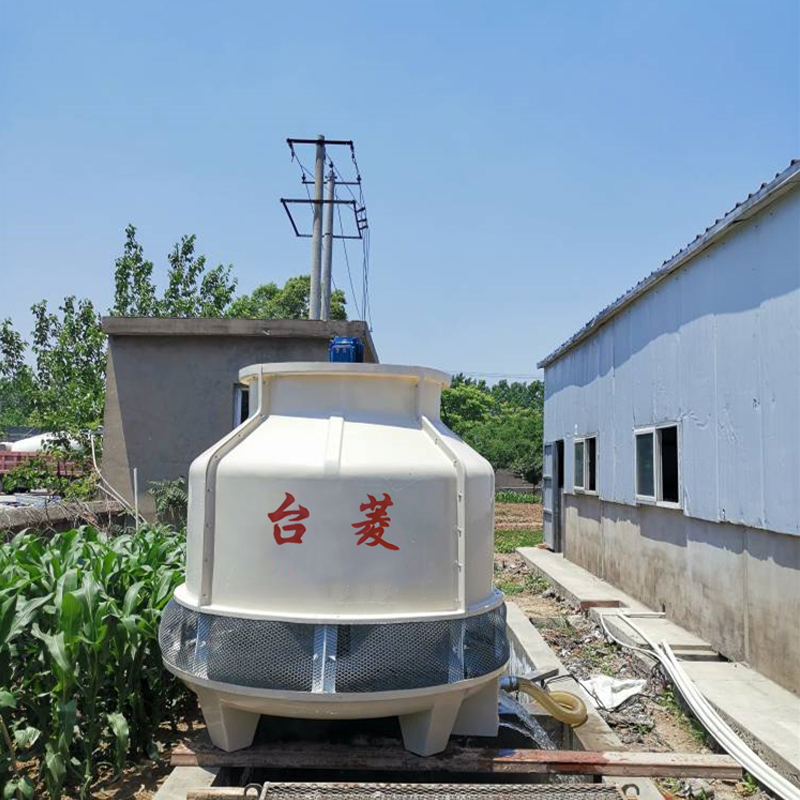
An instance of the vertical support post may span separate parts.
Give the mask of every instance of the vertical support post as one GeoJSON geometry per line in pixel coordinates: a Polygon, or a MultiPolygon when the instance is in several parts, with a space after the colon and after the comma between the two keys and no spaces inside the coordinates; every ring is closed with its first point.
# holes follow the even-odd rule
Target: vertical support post
{"type": "Polygon", "coordinates": [[[330,320],[330,305],[332,273],[333,233],[335,189],[335,174],[332,165],[326,182],[326,197],[324,225],[321,282],[321,307],[320,320],[330,320]]]}
{"type": "Polygon", "coordinates": [[[319,135],[317,139],[315,165],[314,199],[313,206],[313,227],[311,249],[310,291],[309,312],[309,319],[320,320],[321,304],[321,294],[320,290],[321,276],[322,223],[323,189],[325,153],[325,140],[323,135],[319,135]]]}
{"type": "Polygon", "coordinates": [[[138,531],[140,522],[139,513],[138,484],[138,468],[134,467],[133,470],[133,494],[134,504],[135,526],[136,531],[138,531]]]}

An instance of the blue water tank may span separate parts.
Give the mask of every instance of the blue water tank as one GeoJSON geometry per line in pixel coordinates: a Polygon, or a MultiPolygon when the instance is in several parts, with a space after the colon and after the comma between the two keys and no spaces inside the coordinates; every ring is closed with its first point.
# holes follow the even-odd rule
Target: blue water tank
{"type": "Polygon", "coordinates": [[[329,362],[338,362],[361,363],[364,361],[364,350],[361,338],[357,337],[334,337],[331,341],[329,347],[329,362]]]}

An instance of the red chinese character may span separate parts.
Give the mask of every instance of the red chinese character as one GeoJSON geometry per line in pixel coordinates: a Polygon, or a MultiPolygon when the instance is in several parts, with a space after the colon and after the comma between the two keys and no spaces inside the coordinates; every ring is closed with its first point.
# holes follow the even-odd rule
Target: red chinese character
{"type": "Polygon", "coordinates": [[[382,501],[378,501],[371,495],[367,495],[371,502],[360,505],[360,511],[370,510],[366,520],[358,523],[353,523],[352,527],[360,529],[354,534],[361,537],[357,543],[358,546],[366,542],[368,546],[375,546],[379,544],[391,550],[399,550],[398,546],[383,540],[383,534],[392,519],[386,514],[387,507],[393,505],[390,495],[384,493],[382,501]]]}
{"type": "Polygon", "coordinates": [[[298,504],[298,510],[290,510],[289,506],[295,502],[295,498],[290,493],[286,492],[285,500],[275,512],[268,514],[269,519],[275,523],[273,533],[275,540],[279,545],[285,543],[302,543],[302,536],[306,531],[306,527],[301,524],[291,524],[282,526],[276,523],[286,518],[292,519],[296,523],[309,517],[309,511],[303,506],[298,504]],[[283,536],[282,529],[286,531],[293,531],[293,536],[283,536]]]}

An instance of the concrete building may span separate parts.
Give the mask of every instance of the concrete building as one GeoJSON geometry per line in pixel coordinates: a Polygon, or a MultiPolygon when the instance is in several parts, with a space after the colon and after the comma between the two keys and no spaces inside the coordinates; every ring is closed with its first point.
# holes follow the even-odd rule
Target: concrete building
{"type": "Polygon", "coordinates": [[[140,510],[147,516],[154,516],[154,502],[147,490],[151,481],[187,476],[190,462],[247,416],[247,392],[238,382],[239,369],[254,363],[297,361],[328,361],[328,345],[333,336],[359,336],[364,341],[366,362],[377,362],[376,352],[366,323],[358,321],[337,321],[145,318],[104,317],[101,326],[109,338],[108,346],[102,470],[105,477],[128,501],[133,502],[132,468],[137,467],[140,510]]]}
{"type": "Polygon", "coordinates": [[[800,262],[800,163],[796,162],[725,215],[689,245],[603,311],[538,365],[545,370],[545,535],[548,546],[705,639],[730,660],[744,661],[792,691],[800,691],[800,262]]]}

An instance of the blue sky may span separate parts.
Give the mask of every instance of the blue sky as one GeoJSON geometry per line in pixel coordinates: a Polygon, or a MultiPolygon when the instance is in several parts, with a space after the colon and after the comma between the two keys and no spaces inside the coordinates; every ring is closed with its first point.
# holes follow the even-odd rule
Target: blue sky
{"type": "MultiPolygon", "coordinates": [[[[535,363],[596,313],[800,153],[800,5],[794,0],[759,2],[589,2],[273,2],[3,3],[0,12],[0,314],[28,330],[30,305],[43,297],[56,304],[67,294],[91,297],[104,312],[113,298],[113,262],[122,249],[124,226],[133,222],[163,281],[166,251],[182,233],[195,233],[212,263],[233,263],[242,290],[309,270],[308,241],[294,238],[277,198],[303,195],[284,138],[324,135],[355,139],[372,228],[371,299],[373,334],[382,360],[494,375],[533,375],[535,363]]],[[[336,250],[333,274],[339,286],[348,286],[342,253],[336,250]]],[[[351,265],[360,270],[360,253],[352,247],[351,265]]]]}

